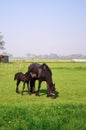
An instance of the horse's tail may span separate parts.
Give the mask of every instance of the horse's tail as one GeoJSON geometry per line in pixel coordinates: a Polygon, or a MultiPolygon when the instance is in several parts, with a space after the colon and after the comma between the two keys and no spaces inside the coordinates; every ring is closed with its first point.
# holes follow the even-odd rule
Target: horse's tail
{"type": "Polygon", "coordinates": [[[16,75],[15,73],[14,80],[18,79],[16,77],[16,75]]]}

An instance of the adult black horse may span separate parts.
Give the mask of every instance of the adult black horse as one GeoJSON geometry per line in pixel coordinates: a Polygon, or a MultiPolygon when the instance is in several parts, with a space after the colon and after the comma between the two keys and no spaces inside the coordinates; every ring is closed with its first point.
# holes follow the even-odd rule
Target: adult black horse
{"type": "Polygon", "coordinates": [[[43,81],[46,81],[47,85],[47,97],[50,97],[55,98],[56,97],[55,90],[55,85],[52,80],[52,73],[49,67],[47,66],[49,65],[44,64],[46,63],[39,65],[41,64],[36,63],[32,63],[28,68],[28,73],[30,73],[32,77],[32,79],[30,81],[30,92],[32,92],[33,93],[35,85],[35,81],[38,80],[39,81],[38,88],[37,93],[36,91],[36,96],[40,95],[39,94],[40,89],[41,85],[42,80],[43,81]]]}

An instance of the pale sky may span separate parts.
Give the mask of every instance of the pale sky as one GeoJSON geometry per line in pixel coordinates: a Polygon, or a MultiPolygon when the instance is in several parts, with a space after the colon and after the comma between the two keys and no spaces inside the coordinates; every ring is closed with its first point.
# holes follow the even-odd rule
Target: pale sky
{"type": "Polygon", "coordinates": [[[48,54],[55,53],[59,55],[80,54],[86,55],[86,0],[0,0],[0,31],[1,33],[4,37],[6,50],[3,50],[13,55],[14,56],[26,56],[27,53],[38,54],[48,54]]]}

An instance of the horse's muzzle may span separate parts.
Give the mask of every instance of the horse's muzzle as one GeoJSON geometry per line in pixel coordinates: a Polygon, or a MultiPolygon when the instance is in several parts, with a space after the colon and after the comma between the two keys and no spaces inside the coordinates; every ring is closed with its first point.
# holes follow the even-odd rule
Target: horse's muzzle
{"type": "Polygon", "coordinates": [[[54,99],[56,98],[56,95],[54,93],[50,93],[50,97],[54,99]]]}

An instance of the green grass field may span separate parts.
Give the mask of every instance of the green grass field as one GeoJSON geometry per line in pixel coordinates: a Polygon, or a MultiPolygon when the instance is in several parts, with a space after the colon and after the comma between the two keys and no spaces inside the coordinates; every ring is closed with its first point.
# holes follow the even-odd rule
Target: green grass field
{"type": "MultiPolygon", "coordinates": [[[[42,83],[39,97],[34,95],[28,95],[27,91],[25,91],[23,97],[21,94],[22,87],[22,83],[21,83],[19,88],[20,90],[20,94],[16,94],[15,90],[16,86],[15,87],[16,83],[14,80],[14,74],[19,71],[26,72],[28,67],[31,63],[29,62],[16,62],[4,63],[0,63],[0,130],[51,130],[86,130],[86,63],[75,63],[69,62],[71,63],[57,62],[49,62],[45,61],[51,69],[53,74],[53,80],[55,83],[56,87],[56,91],[60,92],[59,93],[58,97],[56,99],[48,98],[46,96],[46,83],[44,82],[42,83]]],[[[36,80],[36,90],[37,88],[37,84],[38,82],[36,80]]],[[[24,89],[27,90],[27,87],[24,89]]]]}

